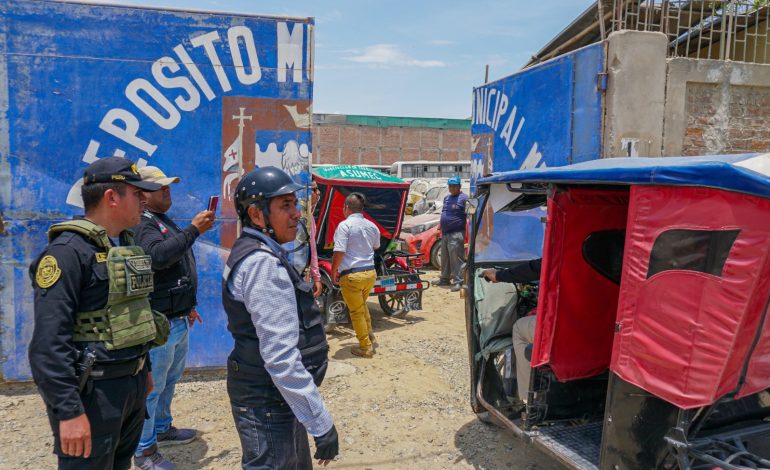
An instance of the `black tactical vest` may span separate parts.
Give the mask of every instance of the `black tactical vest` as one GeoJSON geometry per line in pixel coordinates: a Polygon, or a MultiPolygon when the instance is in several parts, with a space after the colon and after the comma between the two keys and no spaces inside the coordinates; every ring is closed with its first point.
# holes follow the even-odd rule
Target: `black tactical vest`
{"type": "MultiPolygon", "coordinates": [[[[195,272],[196,264],[191,247],[180,260],[167,268],[155,272],[155,282],[154,289],[150,296],[150,301],[153,309],[162,313],[171,319],[188,314],[196,306],[197,276],[195,272]]],[[[165,232],[161,231],[164,239],[169,238],[183,231],[169,218],[165,221],[148,210],[144,210],[142,223],[151,223],[157,226],[166,228],[165,232]]]]}
{"type": "Polygon", "coordinates": [[[299,338],[297,347],[300,351],[303,364],[318,387],[322,383],[328,364],[328,345],[323,327],[321,313],[314,300],[311,284],[303,281],[296,270],[282,253],[275,242],[259,234],[251,234],[245,231],[234,244],[226,264],[226,274],[223,280],[222,289],[223,305],[228,318],[228,328],[234,339],[234,348],[229,357],[227,382],[228,394],[232,403],[250,407],[280,404],[285,402],[264,366],[264,362],[259,351],[259,341],[249,313],[243,303],[236,300],[227,287],[227,280],[234,267],[247,256],[257,250],[265,251],[276,257],[287,270],[294,286],[294,294],[299,320],[299,338]]]}

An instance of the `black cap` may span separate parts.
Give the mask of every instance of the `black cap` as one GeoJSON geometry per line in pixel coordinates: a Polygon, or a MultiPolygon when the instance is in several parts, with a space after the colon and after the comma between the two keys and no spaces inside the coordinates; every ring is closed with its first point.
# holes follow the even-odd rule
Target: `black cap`
{"type": "Polygon", "coordinates": [[[162,185],[147,181],[143,181],[134,162],[128,159],[120,157],[103,157],[92,163],[85,169],[83,185],[98,183],[123,183],[131,185],[146,191],[152,192],[161,189],[162,185]]]}

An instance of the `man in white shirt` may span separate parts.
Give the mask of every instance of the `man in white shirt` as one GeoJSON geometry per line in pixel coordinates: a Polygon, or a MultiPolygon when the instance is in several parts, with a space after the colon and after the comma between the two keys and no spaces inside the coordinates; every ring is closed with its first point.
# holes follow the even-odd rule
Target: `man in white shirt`
{"type": "Polygon", "coordinates": [[[365,204],[365,197],[359,193],[352,193],[344,200],[343,215],[347,218],[337,226],[334,237],[334,251],[331,270],[334,282],[339,283],[342,295],[348,307],[352,324],[360,346],[351,348],[351,354],[369,359],[373,356],[375,339],[372,329],[371,317],[366,302],[375,282],[376,276],[374,264],[374,250],[380,248],[380,232],[376,225],[365,218],[362,212],[365,204]]]}

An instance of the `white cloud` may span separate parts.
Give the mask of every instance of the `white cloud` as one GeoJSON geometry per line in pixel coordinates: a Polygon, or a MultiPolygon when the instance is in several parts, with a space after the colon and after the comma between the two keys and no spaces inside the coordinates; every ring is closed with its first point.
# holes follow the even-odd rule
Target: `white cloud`
{"type": "Polygon", "coordinates": [[[354,62],[368,64],[374,66],[404,66],[427,67],[445,67],[447,63],[437,60],[421,60],[413,58],[408,55],[401,50],[398,45],[392,44],[377,44],[368,47],[361,51],[356,51],[350,56],[344,59],[354,62]]]}

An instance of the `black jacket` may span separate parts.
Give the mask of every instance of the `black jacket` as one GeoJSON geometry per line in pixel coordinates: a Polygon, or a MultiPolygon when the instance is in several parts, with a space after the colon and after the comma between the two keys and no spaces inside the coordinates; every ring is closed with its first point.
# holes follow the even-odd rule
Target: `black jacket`
{"type": "Polygon", "coordinates": [[[497,282],[512,283],[527,283],[539,281],[540,277],[542,259],[536,259],[534,260],[526,261],[509,268],[501,269],[496,270],[495,274],[497,282]]]}
{"type": "Polygon", "coordinates": [[[73,342],[73,329],[76,312],[103,309],[107,303],[109,289],[106,256],[97,261],[96,253],[106,253],[91,240],[73,232],[65,232],[60,234],[32,264],[29,272],[35,293],[34,302],[34,328],[28,352],[32,376],[45,403],[59,420],[67,420],[84,413],[75,372],[75,363],[81,350],[87,347],[96,354],[96,363],[106,365],[112,362],[122,362],[135,359],[145,354],[149,350],[150,344],[117,350],[107,350],[103,342],[73,342]],[[52,261],[48,256],[54,257],[59,274],[52,274],[56,270],[49,270],[49,275],[41,278],[48,287],[43,289],[36,280],[38,266],[42,259],[50,268],[52,261]]]}
{"type": "Polygon", "coordinates": [[[167,215],[146,210],[137,226],[133,227],[135,242],[144,249],[145,253],[151,256],[155,287],[150,299],[152,308],[165,314],[171,318],[187,315],[197,303],[197,280],[196,263],[192,250],[192,246],[200,234],[192,224],[181,230],[167,215]]]}

